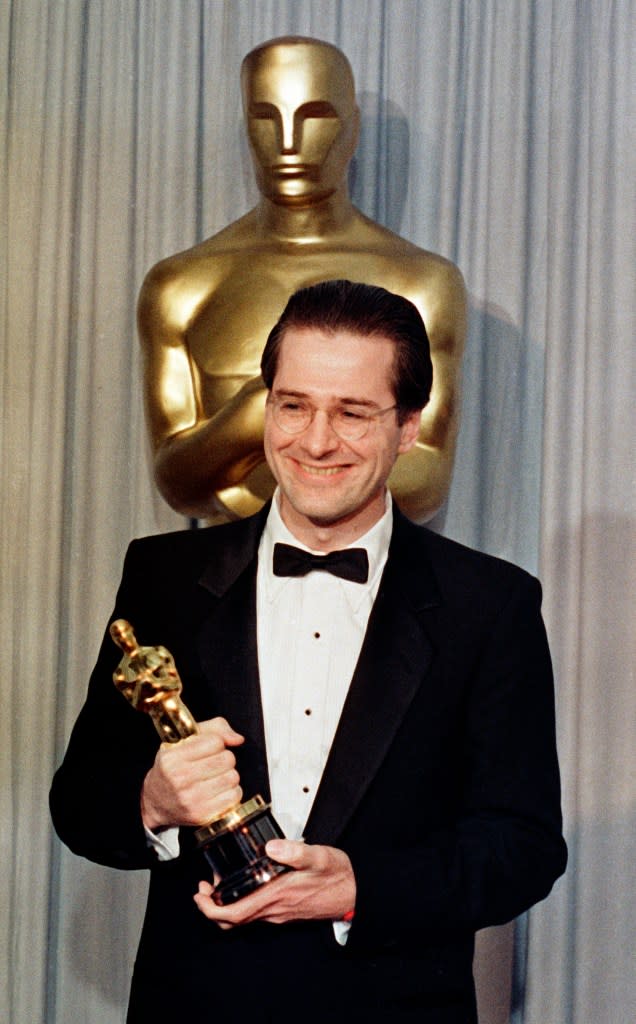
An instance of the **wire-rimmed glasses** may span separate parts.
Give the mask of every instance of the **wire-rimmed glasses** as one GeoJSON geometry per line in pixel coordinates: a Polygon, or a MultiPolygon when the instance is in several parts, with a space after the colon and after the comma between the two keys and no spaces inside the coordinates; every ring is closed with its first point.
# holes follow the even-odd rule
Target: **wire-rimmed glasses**
{"type": "MultiPolygon", "coordinates": [[[[371,411],[343,404],[327,411],[328,421],[334,432],[343,440],[352,442],[360,440],[366,436],[372,423],[387,413],[397,408],[396,403],[382,410],[371,411]]],[[[300,434],[310,426],[318,409],[305,399],[291,396],[269,394],[267,401],[276,424],[283,432],[291,435],[300,434]]]]}

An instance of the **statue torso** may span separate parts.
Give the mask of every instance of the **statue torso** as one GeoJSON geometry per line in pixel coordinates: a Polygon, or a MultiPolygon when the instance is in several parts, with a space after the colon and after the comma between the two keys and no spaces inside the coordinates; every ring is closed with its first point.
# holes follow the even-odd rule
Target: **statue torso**
{"type": "Polygon", "coordinates": [[[377,284],[405,295],[418,305],[430,330],[434,325],[433,307],[437,281],[448,265],[444,259],[426,252],[358,214],[350,230],[311,241],[296,243],[261,237],[250,228],[249,214],[213,238],[163,263],[173,281],[185,280],[193,298],[179,326],[198,376],[199,394],[203,414],[209,416],[225,402],[245,380],[258,375],[261,354],[268,333],[292,293],[299,288],[326,279],[346,278],[377,284]]]}
{"type": "MultiPolygon", "coordinates": [[[[418,306],[428,330],[436,379],[433,398],[424,415],[429,422],[422,437],[439,438],[448,477],[452,466],[454,395],[465,325],[464,291],[461,276],[448,260],[417,247],[354,210],[345,227],[319,233],[302,241],[291,241],[261,230],[257,208],[201,244],[160,262],[150,273],[146,283],[142,340],[147,352],[146,372],[151,378],[164,363],[161,353],[177,345],[189,366],[199,423],[203,423],[222,411],[247,382],[259,376],[261,354],[269,331],[279,317],[290,295],[299,288],[322,280],[343,278],[378,285],[406,296],[418,306]]],[[[237,485],[216,494],[218,503],[241,516],[256,509],[271,492],[272,480],[264,460],[237,485]]],[[[163,416],[161,434],[171,436],[169,417],[163,416]]],[[[155,435],[155,444],[161,444],[162,436],[155,435]]]]}

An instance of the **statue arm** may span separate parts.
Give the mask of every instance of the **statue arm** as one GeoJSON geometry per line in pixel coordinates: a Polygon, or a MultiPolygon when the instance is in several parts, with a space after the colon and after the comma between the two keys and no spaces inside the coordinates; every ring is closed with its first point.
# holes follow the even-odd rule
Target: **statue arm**
{"type": "Polygon", "coordinates": [[[153,454],[154,471],[157,485],[163,496],[175,510],[185,515],[205,517],[213,511],[215,491],[238,484],[263,459],[262,430],[266,392],[260,376],[239,384],[230,398],[209,416],[204,414],[200,404],[197,373],[190,356],[186,336],[188,321],[187,296],[179,296],[177,287],[160,280],[156,270],[150,272],[141,290],[138,308],[138,325],[143,354],[143,367],[146,413],[153,454]]]}
{"type": "Polygon", "coordinates": [[[459,420],[459,406],[461,365],[467,326],[467,306],[466,291],[461,273],[455,266],[444,261],[436,272],[435,280],[419,293],[408,294],[420,310],[427,326],[433,364],[433,384],[430,401],[423,412],[418,440],[413,450],[399,458],[388,483],[402,510],[414,521],[425,522],[440,508],[447,494],[452,470],[459,420]]]}

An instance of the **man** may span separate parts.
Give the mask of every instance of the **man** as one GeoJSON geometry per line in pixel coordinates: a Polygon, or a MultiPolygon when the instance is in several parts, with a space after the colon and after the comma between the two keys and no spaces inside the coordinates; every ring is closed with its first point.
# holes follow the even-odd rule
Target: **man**
{"type": "Polygon", "coordinates": [[[132,543],[114,613],[132,621],[141,643],[162,643],[172,651],[184,682],[184,699],[202,726],[200,735],[160,748],[150,722],[123,702],[110,681],[118,651],[105,639],[86,700],[52,789],[51,807],[59,835],[77,852],[114,867],[151,867],[149,900],[131,992],[129,1021],[215,1020],[218,1016],[269,1021],[419,1021],[428,1024],[469,1024],[476,1020],[471,965],[475,929],[508,920],[547,895],[564,866],[549,654],[540,615],[540,585],[523,571],[410,524],[391,503],[385,484],[395,460],[414,444],[432,380],[424,322],[411,302],[376,287],[333,280],[295,293],[269,337],[261,365],[266,387],[265,452],[278,487],[270,508],[242,522],[132,543]],[[201,824],[256,791],[273,797],[273,811],[290,838],[268,843],[267,854],[294,869],[228,907],[217,907],[187,826],[201,824]],[[347,579],[331,575],[320,556],[345,551],[347,579]],[[311,568],[296,570],[280,561],[303,557],[284,545],[310,552],[311,568]]]}
{"type": "Polygon", "coordinates": [[[260,508],[274,486],[263,452],[264,394],[258,368],[267,333],[292,292],[326,278],[350,277],[383,286],[414,301],[426,324],[435,372],[433,391],[421,420],[419,442],[398,464],[390,485],[403,512],[421,522],[441,506],[450,485],[458,421],[459,377],[466,325],[466,295],[461,273],[450,261],[420,248],[362,214],[350,201],[347,182],[348,168],[358,141],[359,116],[351,67],[344,54],[330,43],[304,37],[283,37],[260,44],[242,61],[241,80],[246,127],[260,196],[255,207],[214,236],[157,264],[147,275],[139,297],[138,322],[143,355],[146,410],[158,487],[170,505],[182,513],[211,520],[245,515],[260,508]]]}

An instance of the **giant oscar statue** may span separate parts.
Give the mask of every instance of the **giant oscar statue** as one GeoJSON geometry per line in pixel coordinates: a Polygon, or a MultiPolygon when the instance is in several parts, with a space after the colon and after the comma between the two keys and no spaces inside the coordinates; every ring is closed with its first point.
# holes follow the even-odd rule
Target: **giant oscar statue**
{"type": "Polygon", "coordinates": [[[247,128],[261,200],[256,207],[213,237],[187,251],[163,260],[150,271],[141,290],[138,318],[144,357],[146,407],[157,483],[165,499],[180,513],[212,520],[244,515],[257,510],[272,493],[273,482],[264,461],[262,442],[265,392],[259,373],[260,356],[267,335],[292,291],[323,279],[346,278],[382,286],[408,297],[420,308],[430,339],[434,369],[432,399],[423,414],[418,446],[398,462],[389,484],[404,512],[420,521],[432,515],[443,502],[449,488],[457,428],[459,373],[466,326],[465,290],[459,270],[447,260],[421,249],[364,216],[349,201],[346,171],[357,144],[359,118],[351,69],[345,56],[333,45],[309,38],[285,37],[262,44],[247,55],[242,65],[242,91],[247,128]]]}

